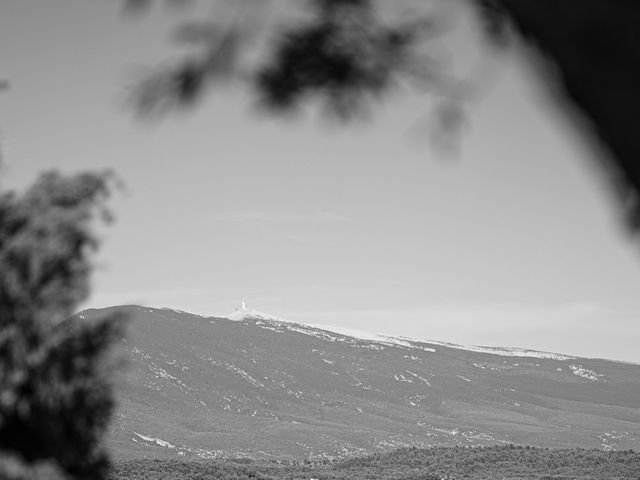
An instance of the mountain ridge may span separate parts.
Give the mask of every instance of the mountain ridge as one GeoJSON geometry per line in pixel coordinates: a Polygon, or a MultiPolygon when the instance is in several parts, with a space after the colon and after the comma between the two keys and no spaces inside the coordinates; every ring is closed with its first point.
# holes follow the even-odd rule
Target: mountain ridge
{"type": "MultiPolygon", "coordinates": [[[[640,365],[640,362],[601,357],[587,357],[579,355],[572,355],[535,349],[526,347],[512,346],[468,345],[437,340],[369,332],[348,327],[341,327],[328,324],[318,324],[297,322],[247,307],[243,300],[240,308],[229,314],[204,316],[206,318],[226,318],[230,320],[267,320],[295,324],[307,327],[314,328],[356,338],[383,342],[387,339],[401,342],[404,341],[425,343],[463,350],[490,353],[506,356],[538,358],[553,358],[563,360],[581,358],[609,361],[634,365],[640,365]]],[[[194,313],[163,307],[165,309],[199,316],[203,316],[194,313]]]]}
{"type": "MultiPolygon", "coordinates": [[[[640,367],[634,364],[509,348],[466,347],[439,342],[373,335],[367,340],[273,317],[231,319],[199,316],[173,310],[131,306],[123,307],[134,319],[121,346],[130,366],[117,377],[119,405],[109,442],[117,458],[192,456],[214,458],[245,456],[253,458],[346,458],[405,446],[519,444],[544,446],[619,449],[640,447],[640,367]]],[[[83,316],[102,315],[102,310],[82,311],[83,316]]]]}

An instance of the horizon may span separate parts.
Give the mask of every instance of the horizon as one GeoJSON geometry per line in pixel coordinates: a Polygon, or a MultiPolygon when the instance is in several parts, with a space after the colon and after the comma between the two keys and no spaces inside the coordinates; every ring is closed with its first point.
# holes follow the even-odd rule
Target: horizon
{"type": "MultiPolygon", "coordinates": [[[[421,338],[399,335],[392,335],[380,332],[363,330],[354,328],[328,324],[320,324],[300,322],[290,318],[285,318],[252,308],[242,306],[246,301],[242,301],[240,307],[228,313],[203,314],[186,310],[178,309],[167,306],[153,306],[136,304],[120,305],[113,305],[109,307],[88,307],[77,312],[79,314],[86,310],[97,310],[113,308],[137,307],[143,309],[165,310],[195,316],[201,318],[211,318],[227,320],[234,322],[255,319],[251,317],[241,318],[230,318],[235,313],[245,311],[266,316],[266,321],[273,321],[300,325],[335,333],[348,337],[359,339],[382,342],[386,339],[406,340],[414,342],[445,346],[450,348],[473,351],[478,351],[482,353],[491,353],[499,355],[528,358],[526,353],[537,353],[561,356],[567,359],[577,359],[602,360],[633,365],[640,365],[640,362],[606,357],[591,357],[559,351],[542,350],[519,345],[473,344],[467,344],[451,342],[445,339],[421,338]],[[510,351],[520,353],[519,355],[509,354],[510,351]],[[485,352],[473,349],[487,349],[485,352]]],[[[254,318],[258,320],[265,320],[261,318],[254,318]]]]}
{"type": "Polygon", "coordinates": [[[625,229],[616,203],[599,172],[597,154],[559,107],[520,49],[488,62],[473,30],[465,30],[442,55],[462,58],[461,72],[489,63],[493,74],[483,97],[469,107],[467,125],[449,156],[431,146],[429,136],[436,102],[409,88],[401,88],[388,100],[375,107],[369,119],[351,124],[331,123],[317,114],[282,120],[256,111],[254,98],[239,89],[217,90],[197,107],[151,123],[135,118],[124,101],[134,80],[179,52],[167,40],[181,14],[157,7],[141,18],[125,17],[116,2],[95,2],[23,0],[2,5],[0,40],[4,48],[1,73],[12,86],[0,95],[3,160],[2,184],[5,189],[22,189],[42,171],[53,168],[66,172],[112,168],[127,187],[112,199],[116,223],[100,230],[103,241],[95,262],[91,295],[81,308],[136,303],[208,314],[233,310],[237,298],[305,324],[326,324],[411,338],[438,338],[464,345],[510,345],[587,357],[640,362],[640,258],[637,241],[625,229]]]}

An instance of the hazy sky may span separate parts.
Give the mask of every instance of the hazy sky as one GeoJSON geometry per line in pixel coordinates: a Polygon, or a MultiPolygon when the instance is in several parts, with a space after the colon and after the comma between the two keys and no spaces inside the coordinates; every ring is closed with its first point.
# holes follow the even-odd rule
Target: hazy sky
{"type": "Polygon", "coordinates": [[[513,59],[502,67],[485,99],[470,109],[469,125],[455,157],[442,156],[428,142],[430,102],[420,94],[402,93],[378,108],[372,120],[352,125],[335,125],[317,118],[279,120],[255,113],[249,96],[239,90],[216,91],[196,109],[150,124],[135,119],[125,105],[127,88],[146,66],[174,55],[168,40],[171,25],[188,14],[157,9],[138,19],[122,16],[117,0],[1,0],[0,5],[0,77],[10,80],[11,89],[0,94],[0,126],[4,162],[2,187],[24,187],[44,168],[58,168],[67,171],[113,167],[128,186],[114,201],[117,223],[104,231],[89,307],[133,303],[177,308],[210,315],[233,311],[244,298],[250,307],[301,322],[344,326],[368,331],[472,344],[518,346],[590,356],[640,361],[640,254],[622,227],[618,212],[595,170],[588,150],[546,100],[545,92],[526,69],[513,59]]]}

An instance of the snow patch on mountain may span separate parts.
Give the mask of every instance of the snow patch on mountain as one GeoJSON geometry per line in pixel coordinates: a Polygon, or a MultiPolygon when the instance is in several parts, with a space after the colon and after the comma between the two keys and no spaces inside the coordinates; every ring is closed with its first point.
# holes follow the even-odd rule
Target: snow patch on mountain
{"type": "Polygon", "coordinates": [[[477,346],[468,346],[445,342],[425,340],[420,340],[426,343],[443,346],[456,349],[480,353],[485,353],[503,356],[514,357],[518,357],[537,358],[557,360],[562,361],[575,359],[576,357],[555,353],[532,350],[519,347],[499,347],[477,346]]]}
{"type": "Polygon", "coordinates": [[[599,374],[591,370],[585,368],[581,365],[571,364],[569,367],[573,374],[580,377],[593,381],[598,381],[600,377],[604,376],[604,374],[599,374]]]}
{"type": "Polygon", "coordinates": [[[439,345],[444,347],[480,353],[484,353],[509,357],[520,357],[548,359],[562,361],[575,359],[576,357],[555,353],[540,351],[517,347],[505,347],[471,346],[439,341],[416,339],[410,339],[406,337],[371,333],[347,327],[317,324],[301,324],[249,308],[242,301],[242,306],[235,311],[222,317],[233,321],[256,320],[259,326],[276,331],[280,328],[312,336],[327,341],[351,343],[355,340],[366,341],[381,345],[397,346],[435,353],[436,349],[425,345],[439,345]]]}
{"type": "Polygon", "coordinates": [[[327,336],[326,332],[335,333],[345,338],[334,337],[332,341],[345,341],[345,339],[353,339],[363,341],[367,341],[390,346],[397,346],[414,349],[418,349],[429,352],[436,353],[435,349],[428,347],[424,347],[413,341],[404,337],[397,337],[381,334],[370,333],[347,327],[342,327],[330,325],[312,324],[306,325],[298,324],[298,327],[302,327],[305,331],[299,330],[298,331],[316,336],[319,335],[318,331],[327,336]],[[310,331],[315,329],[315,332],[310,331]]]}
{"type": "MultiPolygon", "coordinates": [[[[145,441],[148,442],[154,443],[158,445],[166,448],[175,449],[175,445],[171,444],[171,443],[166,441],[159,438],[152,437],[137,433],[138,432],[133,432],[136,436],[145,441]]],[[[132,440],[136,441],[135,438],[132,440]]]]}
{"type": "Polygon", "coordinates": [[[237,309],[233,312],[229,314],[223,315],[222,314],[221,318],[225,318],[233,321],[254,320],[263,320],[279,322],[290,323],[286,320],[282,318],[278,317],[253,309],[248,308],[247,309],[243,301],[243,306],[237,309]]]}
{"type": "Polygon", "coordinates": [[[329,325],[305,325],[288,322],[290,326],[286,326],[290,330],[297,331],[332,341],[346,341],[336,337],[330,337],[326,332],[336,333],[348,338],[367,341],[394,346],[423,350],[423,351],[435,353],[436,349],[424,345],[440,345],[445,347],[474,352],[491,354],[510,357],[521,357],[549,359],[563,361],[577,358],[570,356],[556,353],[539,351],[516,347],[503,347],[469,346],[445,342],[426,340],[417,340],[380,334],[375,334],[346,327],[341,327],[329,325]]]}

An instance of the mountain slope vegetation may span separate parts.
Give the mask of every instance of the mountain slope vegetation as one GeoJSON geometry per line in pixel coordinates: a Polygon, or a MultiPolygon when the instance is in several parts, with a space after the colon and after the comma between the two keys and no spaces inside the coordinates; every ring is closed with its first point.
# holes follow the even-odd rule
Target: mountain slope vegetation
{"type": "Polygon", "coordinates": [[[632,451],[606,452],[599,450],[569,449],[545,449],[510,445],[495,447],[435,447],[427,449],[404,448],[385,454],[381,454],[340,462],[326,463],[294,462],[283,464],[261,461],[256,462],[224,461],[138,460],[117,463],[113,471],[111,480],[141,480],[151,478],[158,480],[184,479],[189,480],[215,479],[220,480],[292,480],[302,478],[315,478],[319,480],[398,479],[439,480],[443,478],[462,478],[473,479],[506,478],[556,480],[637,479],[640,475],[640,454],[632,451]]]}
{"type": "MultiPolygon", "coordinates": [[[[306,458],[314,461],[382,453],[402,447],[505,445],[515,444],[545,447],[579,447],[612,450],[638,449],[640,445],[640,365],[513,349],[480,348],[385,337],[359,338],[300,324],[273,319],[240,316],[238,320],[199,316],[171,310],[131,306],[123,308],[133,320],[122,346],[127,363],[118,380],[119,407],[110,434],[110,446],[117,459],[198,457],[216,459],[244,457],[254,459],[306,458]]],[[[79,315],[87,317],[105,312],[87,310],[79,315]]]]}

